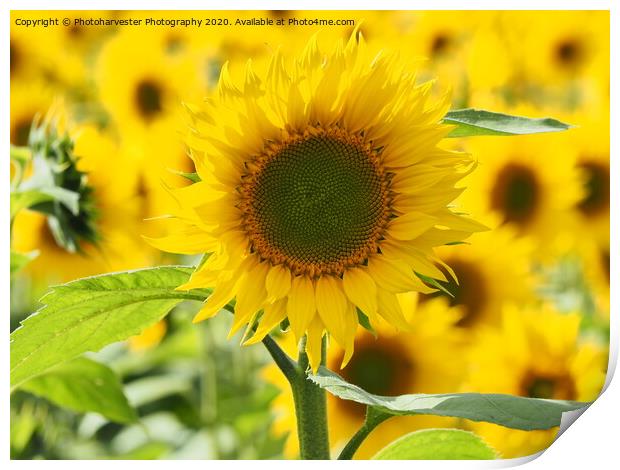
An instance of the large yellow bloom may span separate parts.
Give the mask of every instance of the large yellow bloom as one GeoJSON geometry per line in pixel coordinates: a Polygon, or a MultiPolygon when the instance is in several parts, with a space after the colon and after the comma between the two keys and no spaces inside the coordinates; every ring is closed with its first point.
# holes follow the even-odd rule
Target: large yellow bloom
{"type": "MultiPolygon", "coordinates": [[[[390,396],[412,393],[448,393],[457,390],[463,377],[465,332],[455,326],[463,314],[460,308],[449,308],[437,298],[416,309],[414,294],[400,294],[399,301],[412,326],[412,332],[407,334],[397,332],[384,323],[377,323],[377,338],[365,330],[360,330],[355,339],[356,354],[340,374],[349,382],[353,383],[372,393],[390,396]]],[[[426,416],[392,417],[377,427],[357,451],[354,457],[362,459],[369,458],[390,442],[407,433],[419,429],[437,427],[455,427],[458,420],[451,418],[426,416]]],[[[282,391],[272,406],[277,417],[273,427],[276,434],[289,433],[285,449],[286,457],[293,458],[299,453],[293,399],[288,383],[282,373],[273,365],[265,369],[264,376],[267,381],[279,387],[282,391]]],[[[342,400],[328,394],[328,416],[331,448],[335,456],[364,422],[365,407],[352,401],[342,400]]],[[[327,360],[327,368],[337,368],[346,352],[339,348],[330,348],[327,360]]],[[[283,345],[287,352],[295,353],[295,343],[289,338],[284,340],[283,345]]]]}
{"type": "MultiPolygon", "coordinates": [[[[607,357],[602,347],[594,343],[581,342],[578,338],[580,318],[579,314],[559,314],[547,307],[524,309],[508,306],[504,310],[503,324],[500,330],[486,329],[475,339],[471,351],[469,377],[464,388],[468,392],[502,393],[540,398],[587,401],[595,399],[604,384],[607,357]]],[[[557,428],[541,431],[524,431],[514,430],[488,423],[471,423],[467,426],[481,436],[505,458],[510,458],[532,454],[549,446],[557,433],[557,428]]]]}
{"type": "Polygon", "coordinates": [[[450,211],[447,206],[463,190],[453,185],[472,168],[469,156],[440,149],[437,145],[450,129],[438,123],[448,108],[447,98],[435,106],[427,103],[430,84],[415,85],[413,73],[406,70],[395,55],[373,54],[354,35],[346,45],[341,41],[329,54],[321,51],[313,38],[299,58],[287,67],[283,56],[276,51],[264,81],[247,64],[243,86],[238,86],[225,65],[222,70],[217,95],[207,99],[203,107],[192,107],[189,142],[201,182],[175,192],[180,208],[178,215],[187,225],[186,231],[155,242],[156,246],[170,252],[211,254],[181,289],[208,287],[215,289],[194,320],[209,319],[236,297],[235,314],[231,334],[263,313],[253,341],[258,341],[286,317],[297,340],[308,332],[307,348],[313,369],[319,366],[321,337],[327,331],[346,352],[343,363],[351,358],[358,321],[357,306],[374,322],[378,316],[403,329],[409,328],[396,298],[396,293],[431,290],[414,273],[445,279],[444,275],[433,265],[433,247],[465,238],[484,227],[450,211]]]}

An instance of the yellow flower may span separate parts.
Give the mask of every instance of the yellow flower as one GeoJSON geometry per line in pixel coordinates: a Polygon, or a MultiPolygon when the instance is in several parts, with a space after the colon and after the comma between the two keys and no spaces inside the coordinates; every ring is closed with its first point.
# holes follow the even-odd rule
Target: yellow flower
{"type": "Polygon", "coordinates": [[[528,80],[545,85],[555,87],[579,80],[605,79],[605,75],[609,76],[609,11],[558,11],[536,12],[506,12],[506,24],[512,25],[507,30],[512,42],[512,48],[515,52],[520,50],[521,60],[528,80]]]}
{"type": "MultiPolygon", "coordinates": [[[[504,310],[502,327],[498,330],[491,329],[481,332],[472,345],[469,368],[469,376],[463,390],[470,392],[501,393],[540,398],[586,401],[595,399],[604,384],[607,359],[605,351],[598,344],[581,342],[578,337],[580,318],[579,314],[559,314],[547,307],[520,309],[508,305],[504,310]]],[[[558,429],[535,431],[524,431],[514,430],[488,423],[467,422],[468,427],[481,436],[505,458],[529,455],[548,447],[552,442],[558,429]]]]}
{"type": "Polygon", "coordinates": [[[405,14],[410,20],[408,31],[399,40],[410,54],[426,60],[421,65],[420,76],[424,79],[437,78],[439,84],[442,89],[449,87],[454,90],[455,101],[461,103],[466,100],[467,91],[466,70],[466,60],[472,33],[476,29],[476,25],[488,15],[483,12],[445,11],[427,11],[423,12],[409,12],[405,14]]]}
{"type": "Polygon", "coordinates": [[[602,243],[609,243],[610,231],[610,149],[609,122],[608,118],[595,121],[580,120],[581,126],[571,135],[566,137],[568,142],[575,150],[577,154],[577,166],[583,177],[584,187],[582,199],[578,201],[577,206],[578,219],[582,230],[586,230],[589,236],[602,243]]]}
{"type": "Polygon", "coordinates": [[[81,277],[107,272],[148,266],[150,250],[140,241],[137,212],[137,201],[132,199],[135,183],[135,170],[125,167],[120,159],[114,157],[120,155],[116,144],[108,137],[91,127],[84,127],[74,132],[75,145],[74,153],[79,157],[77,164],[78,170],[86,174],[88,185],[93,191],[92,197],[96,208],[95,228],[101,240],[96,245],[84,242],[79,247],[81,253],[70,253],[57,244],[48,226],[46,217],[38,212],[22,211],[16,216],[13,229],[13,239],[14,249],[21,252],[40,251],[39,255],[25,268],[34,278],[51,282],[64,282],[81,277]]]}
{"type": "Polygon", "coordinates": [[[173,137],[179,129],[176,123],[179,117],[181,99],[193,98],[201,85],[200,76],[193,63],[182,56],[170,56],[165,49],[165,38],[156,32],[151,32],[128,28],[117,34],[104,45],[97,59],[95,78],[102,104],[109,113],[121,137],[130,145],[139,145],[151,139],[161,140],[162,136],[173,137]]]}
{"type": "MultiPolygon", "coordinates": [[[[356,353],[350,362],[341,372],[344,379],[374,394],[391,396],[412,393],[444,393],[453,392],[458,388],[464,369],[464,331],[455,326],[462,314],[460,308],[449,308],[438,299],[427,302],[419,308],[415,309],[415,294],[400,294],[399,301],[410,320],[412,331],[406,334],[397,332],[383,323],[376,324],[377,338],[365,330],[360,330],[355,339],[356,353]]],[[[440,427],[454,427],[457,423],[456,419],[430,416],[392,417],[377,427],[357,451],[355,457],[359,459],[369,458],[390,442],[406,433],[425,428],[440,427]]],[[[342,400],[328,394],[328,416],[331,448],[333,455],[337,454],[364,422],[365,407],[352,401],[342,400]]],[[[264,372],[265,379],[283,391],[274,402],[274,410],[277,417],[273,427],[276,434],[290,433],[286,442],[285,455],[293,459],[298,453],[298,447],[293,398],[288,384],[282,373],[274,366],[268,366],[264,372]]],[[[345,353],[341,348],[330,348],[327,360],[327,368],[338,368],[345,353]]],[[[284,341],[284,348],[294,353],[295,343],[289,339],[284,341]]]]}
{"type": "Polygon", "coordinates": [[[574,131],[564,136],[568,145],[575,151],[577,168],[582,177],[583,197],[575,204],[575,224],[571,231],[573,238],[571,253],[579,255],[584,263],[584,275],[594,295],[598,312],[606,320],[609,313],[610,275],[610,156],[609,114],[608,110],[600,109],[595,119],[580,114],[572,118],[581,125],[574,131]]]}
{"type": "Polygon", "coordinates": [[[343,363],[351,358],[358,319],[357,306],[374,322],[379,317],[402,329],[409,328],[396,299],[396,293],[430,290],[415,274],[446,278],[433,264],[433,247],[465,238],[484,227],[449,210],[447,206],[464,189],[453,187],[471,168],[471,160],[464,154],[440,149],[437,145],[450,129],[438,123],[448,108],[447,99],[436,105],[427,104],[429,84],[415,85],[413,73],[404,70],[396,55],[371,53],[354,35],[346,45],[341,41],[330,53],[323,53],[314,38],[288,69],[283,56],[276,51],[264,81],[247,64],[244,84],[239,88],[224,65],[216,95],[209,98],[202,107],[193,107],[189,142],[201,182],[174,192],[180,207],[178,215],[188,227],[181,233],[153,242],[161,250],[184,253],[212,253],[181,289],[208,287],[215,289],[194,320],[198,322],[213,316],[235,297],[236,301],[232,334],[248,323],[261,322],[250,343],[258,341],[286,317],[297,340],[308,333],[307,349],[313,370],[319,366],[321,338],[326,330],[346,352],[343,363]]]}
{"type": "MultiPolygon", "coordinates": [[[[86,75],[85,59],[82,52],[73,47],[78,44],[83,45],[87,43],[84,39],[69,41],[77,38],[72,35],[73,28],[68,28],[61,24],[44,27],[28,27],[16,24],[16,19],[29,20],[49,19],[49,13],[44,11],[11,11],[10,49],[10,73],[12,81],[18,80],[22,81],[39,80],[44,77],[45,81],[61,87],[82,84],[86,75]]],[[[76,15],[65,12],[73,18],[76,15]]],[[[88,28],[92,31],[97,28],[88,28]]]]}
{"type": "Polygon", "coordinates": [[[464,314],[457,325],[468,328],[476,328],[483,325],[498,325],[501,320],[501,307],[506,301],[520,303],[531,300],[534,296],[534,287],[530,264],[532,247],[528,240],[516,236],[513,230],[507,227],[501,227],[492,231],[475,235],[469,244],[454,246],[446,246],[438,248],[437,253],[456,276],[451,276],[443,266],[438,266],[444,271],[449,282],[439,281],[454,297],[442,291],[419,295],[420,301],[424,302],[428,299],[440,296],[445,297],[451,306],[460,305],[464,314]]]}
{"type": "MultiPolygon", "coordinates": [[[[467,140],[464,148],[478,156],[480,164],[476,172],[469,176],[467,184],[477,190],[464,193],[460,201],[475,214],[487,214],[483,221],[492,227],[504,225],[516,230],[519,236],[531,237],[534,244],[534,251],[537,257],[543,258],[555,255],[566,247],[574,217],[574,207],[581,197],[581,187],[574,149],[567,145],[560,135],[532,135],[528,136],[478,138],[467,140]]],[[[523,115],[536,115],[531,112],[523,115]]]]}

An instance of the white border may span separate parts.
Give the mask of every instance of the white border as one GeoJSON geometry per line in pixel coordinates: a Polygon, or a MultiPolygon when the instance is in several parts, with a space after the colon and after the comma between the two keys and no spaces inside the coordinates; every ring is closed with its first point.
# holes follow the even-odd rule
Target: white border
{"type": "MultiPolygon", "coordinates": [[[[171,2],[160,0],[141,1],[137,0],[58,0],[52,3],[44,0],[4,0],[0,6],[2,21],[0,25],[3,40],[0,58],[5,73],[2,77],[1,98],[3,123],[0,134],[3,149],[8,150],[9,142],[10,100],[9,53],[7,45],[9,36],[9,11],[23,9],[57,10],[114,9],[144,9],[155,10],[182,9],[210,10],[259,9],[332,10],[336,9],[375,10],[459,10],[463,9],[516,10],[592,9],[611,10],[611,57],[618,56],[618,9],[611,0],[570,1],[566,0],[472,0],[465,2],[456,0],[410,1],[385,0],[375,3],[364,0],[353,3],[333,0],[293,1],[274,0],[259,2],[247,0],[230,0],[222,3],[186,0],[171,2]]],[[[596,468],[610,468],[610,462],[619,461],[616,453],[617,441],[612,414],[618,411],[620,400],[620,386],[617,379],[610,383],[618,358],[619,314],[612,308],[610,356],[610,364],[605,393],[578,419],[579,423],[561,436],[553,445],[538,458],[531,457],[504,461],[476,462],[461,461],[453,462],[436,461],[392,462],[391,466],[420,469],[489,468],[509,467],[528,463],[528,468],[539,469],[592,466],[596,468]]],[[[3,231],[0,235],[4,248],[1,253],[2,279],[2,297],[4,304],[3,339],[1,349],[3,372],[0,376],[3,394],[0,416],[0,461],[9,463],[12,468],[31,468],[42,464],[35,461],[9,461],[9,343],[6,339],[9,332],[8,314],[9,310],[9,190],[9,162],[5,155],[2,166],[2,208],[3,231]]],[[[166,468],[179,465],[204,470],[205,466],[216,467],[250,465],[260,468],[275,467],[288,469],[292,466],[309,468],[316,463],[299,461],[256,461],[252,463],[216,461],[142,461],[128,462],[116,461],[115,466],[166,468]]],[[[619,196],[618,141],[616,134],[612,132],[611,139],[611,245],[614,249],[611,254],[611,285],[620,286],[618,263],[618,200],[619,196]]],[[[44,461],[45,468],[80,468],[85,464],[80,461],[44,461]]],[[[614,84],[611,88],[611,129],[618,123],[617,114],[618,94],[614,84]]],[[[341,462],[330,461],[321,464],[331,466],[376,466],[376,462],[367,461],[341,462]]],[[[611,83],[618,84],[618,60],[611,60],[611,83]]],[[[88,464],[98,468],[107,468],[109,461],[93,461],[88,464]]],[[[611,290],[611,304],[615,309],[618,304],[617,291],[611,290]]]]}

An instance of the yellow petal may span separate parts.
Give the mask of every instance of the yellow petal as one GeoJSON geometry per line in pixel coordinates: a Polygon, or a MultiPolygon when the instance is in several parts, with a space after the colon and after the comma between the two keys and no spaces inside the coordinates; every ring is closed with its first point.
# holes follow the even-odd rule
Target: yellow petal
{"type": "Polygon", "coordinates": [[[243,278],[239,285],[234,312],[233,322],[228,336],[229,340],[239,329],[243,324],[248,323],[251,318],[262,306],[266,299],[267,295],[265,287],[265,280],[269,267],[265,261],[254,266],[243,278]]]}
{"type": "Polygon", "coordinates": [[[268,295],[268,301],[271,302],[286,296],[290,290],[291,286],[291,275],[290,270],[281,265],[277,265],[270,268],[269,272],[266,278],[266,287],[268,295]]]}
{"type": "Polygon", "coordinates": [[[308,326],[316,312],[314,287],[311,280],[304,275],[293,278],[291,289],[288,297],[287,308],[287,316],[293,332],[298,342],[302,338],[308,326]]]}
{"type": "Polygon", "coordinates": [[[421,251],[413,247],[414,242],[391,242],[387,241],[382,244],[381,250],[384,256],[390,259],[401,260],[405,261],[414,271],[427,276],[444,281],[448,281],[443,272],[421,251]]]}
{"type": "Polygon", "coordinates": [[[371,319],[376,316],[377,310],[377,290],[376,285],[371,276],[362,268],[353,268],[345,271],[343,278],[343,285],[344,291],[350,301],[361,309],[371,319]]]}
{"type": "Polygon", "coordinates": [[[471,232],[481,232],[491,230],[486,226],[467,217],[453,213],[446,209],[440,213],[438,223],[438,225],[443,225],[453,230],[471,232]]]}
{"type": "Polygon", "coordinates": [[[219,242],[204,231],[194,226],[188,226],[178,233],[164,237],[155,239],[144,236],[143,237],[149,244],[160,250],[171,253],[186,254],[191,255],[196,254],[213,252],[218,248],[219,242]]]}
{"type": "Polygon", "coordinates": [[[321,362],[322,350],[322,340],[324,331],[324,327],[323,323],[318,315],[315,315],[308,328],[307,334],[306,351],[312,371],[316,373],[321,362]]]}
{"type": "Polygon", "coordinates": [[[439,168],[429,165],[420,164],[399,170],[393,177],[391,185],[391,190],[401,193],[413,194],[418,193],[427,189],[439,182],[447,173],[445,169],[439,168]]]}
{"type": "Polygon", "coordinates": [[[382,255],[377,255],[370,258],[368,262],[368,270],[370,275],[380,287],[394,293],[413,291],[433,293],[433,290],[424,285],[414,274],[413,271],[404,261],[396,259],[389,259],[382,255]]]}
{"type": "Polygon", "coordinates": [[[404,315],[400,304],[396,295],[379,289],[378,294],[378,313],[390,324],[403,331],[411,331],[412,327],[407,321],[404,315]]]}
{"type": "Polygon", "coordinates": [[[343,347],[345,351],[343,359],[340,366],[341,369],[346,366],[352,357],[354,350],[355,337],[356,335],[358,324],[358,320],[356,310],[353,304],[349,303],[344,320],[345,320],[345,335],[343,347]]]}
{"type": "MultiPolygon", "coordinates": [[[[323,276],[318,279],[316,286],[316,303],[317,311],[327,329],[337,342],[344,348],[346,347],[348,335],[347,328],[349,328],[351,323],[349,318],[351,314],[348,301],[344,293],[341,279],[333,276],[323,276]]],[[[357,322],[357,316],[353,313],[355,316],[355,325],[357,322]]]]}
{"type": "Polygon", "coordinates": [[[434,226],[437,222],[437,218],[418,212],[410,212],[392,220],[388,228],[388,232],[390,237],[400,240],[409,240],[414,239],[434,226]]]}
{"type": "Polygon", "coordinates": [[[202,321],[211,317],[218,313],[235,295],[240,280],[233,278],[216,286],[212,294],[208,297],[200,311],[196,315],[193,320],[193,324],[202,321]]]}
{"type": "Polygon", "coordinates": [[[274,303],[268,304],[264,306],[264,313],[260,320],[259,327],[252,337],[245,341],[244,345],[250,345],[262,341],[266,335],[270,333],[273,328],[286,318],[286,299],[280,299],[274,303]]]}

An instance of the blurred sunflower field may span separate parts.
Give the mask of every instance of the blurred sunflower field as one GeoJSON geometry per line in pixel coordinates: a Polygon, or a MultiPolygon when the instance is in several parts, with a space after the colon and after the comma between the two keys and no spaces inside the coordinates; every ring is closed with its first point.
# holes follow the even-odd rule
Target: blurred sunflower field
{"type": "Polygon", "coordinates": [[[511,458],[531,455],[552,445],[559,423],[530,427],[474,415],[475,403],[457,412],[415,412],[378,399],[409,394],[500,394],[569,403],[594,401],[604,386],[608,362],[610,295],[609,11],[11,11],[10,38],[11,244],[11,459],[294,459],[304,455],[297,438],[304,418],[295,386],[271,359],[275,349],[293,356],[303,338],[305,363],[328,394],[323,405],[329,423],[327,455],[363,459],[402,456],[403,441],[424,446],[425,439],[462,439],[469,453],[406,454],[411,458],[511,458]],[[484,111],[473,124],[456,111],[472,108],[531,118],[552,118],[535,125],[571,124],[565,132],[511,132],[484,124],[484,111]],[[118,290],[116,314],[95,310],[97,297],[130,284],[133,291],[118,290]],[[310,214],[309,201],[318,193],[325,195],[318,217],[295,226],[290,220],[310,214]],[[239,257],[246,236],[260,261],[239,257]],[[131,273],[75,280],[86,277],[153,267],[135,280],[131,273]],[[253,155],[258,141],[262,150],[237,173],[239,155],[253,155]],[[299,158],[309,152],[319,156],[311,164],[299,158]],[[233,305],[235,315],[214,314],[233,305]],[[162,298],[163,287],[178,294],[162,298]],[[321,347],[328,331],[330,348],[321,347]]]}

